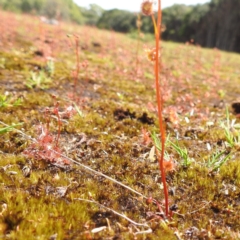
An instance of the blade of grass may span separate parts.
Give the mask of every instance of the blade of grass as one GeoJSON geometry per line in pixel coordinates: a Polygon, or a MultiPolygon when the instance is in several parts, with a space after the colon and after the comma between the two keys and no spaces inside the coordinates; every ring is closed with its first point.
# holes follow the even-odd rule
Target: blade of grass
{"type": "Polygon", "coordinates": [[[15,128],[16,127],[21,125],[24,123],[20,123],[16,124],[13,124],[13,125],[2,128],[0,128],[0,134],[3,134],[14,130],[15,128]]]}

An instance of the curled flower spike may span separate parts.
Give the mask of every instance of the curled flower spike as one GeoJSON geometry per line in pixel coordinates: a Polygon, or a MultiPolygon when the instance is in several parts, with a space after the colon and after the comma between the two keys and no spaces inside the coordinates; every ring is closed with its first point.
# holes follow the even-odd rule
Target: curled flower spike
{"type": "Polygon", "coordinates": [[[144,0],[141,5],[141,11],[143,15],[150,16],[154,14],[153,7],[153,2],[149,0],[144,0]]]}
{"type": "Polygon", "coordinates": [[[156,48],[151,48],[153,49],[145,49],[145,51],[147,55],[148,60],[153,62],[156,61],[156,48]]]}

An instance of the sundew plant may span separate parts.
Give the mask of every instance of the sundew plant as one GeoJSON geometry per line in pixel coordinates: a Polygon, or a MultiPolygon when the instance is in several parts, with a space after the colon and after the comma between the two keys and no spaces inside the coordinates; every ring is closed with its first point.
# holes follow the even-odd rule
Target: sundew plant
{"type": "MultiPolygon", "coordinates": [[[[62,21],[60,15],[55,25],[37,16],[0,11],[0,210],[0,237],[4,239],[140,239],[240,239],[239,202],[240,189],[239,118],[240,110],[239,69],[240,55],[215,49],[205,49],[190,39],[185,43],[165,42],[160,34],[163,29],[162,19],[161,0],[155,1],[139,1],[140,14],[133,16],[138,22],[136,31],[139,35],[138,39],[133,39],[134,34],[128,34],[62,21]],[[148,20],[155,33],[150,37],[143,32],[144,25],[148,20]]],[[[73,9],[74,5],[67,1],[59,0],[59,11],[70,9],[77,14],[80,8],[73,9]]],[[[125,21],[126,12],[112,10],[110,14],[119,14],[125,21]]],[[[12,8],[17,1],[11,1],[12,8]]],[[[24,0],[25,5],[31,1],[24,0]]],[[[36,2],[32,0],[31,7],[36,2]]]]}
{"type": "Polygon", "coordinates": [[[150,61],[154,62],[155,85],[156,92],[158,119],[160,129],[161,139],[161,150],[158,148],[156,148],[160,171],[162,179],[165,199],[165,213],[167,217],[169,213],[168,198],[168,193],[165,173],[164,164],[165,139],[166,140],[165,134],[165,130],[162,113],[163,111],[163,100],[161,86],[159,76],[161,72],[161,62],[159,57],[161,56],[160,48],[161,48],[161,21],[162,17],[161,6],[161,0],[158,0],[157,5],[158,5],[157,12],[157,22],[155,19],[153,8],[153,1],[148,0],[142,2],[141,9],[143,14],[147,16],[151,16],[154,27],[155,39],[155,47],[151,49],[146,50],[148,58],[150,61]],[[161,152],[161,154],[158,154],[159,149],[161,152]]]}

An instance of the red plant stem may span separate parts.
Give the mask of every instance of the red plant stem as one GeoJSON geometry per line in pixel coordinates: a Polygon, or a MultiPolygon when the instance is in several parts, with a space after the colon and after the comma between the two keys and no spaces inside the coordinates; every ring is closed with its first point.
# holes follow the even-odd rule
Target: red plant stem
{"type": "MultiPolygon", "coordinates": [[[[136,58],[136,79],[138,75],[139,63],[139,55],[138,57],[139,53],[139,49],[140,35],[141,32],[140,25],[136,26],[138,27],[138,34],[137,43],[136,58]]],[[[138,16],[138,20],[136,21],[141,21],[140,16],[139,14],[138,16]]]]}
{"type": "MultiPolygon", "coordinates": [[[[155,37],[156,51],[155,72],[155,84],[157,101],[158,111],[158,117],[161,136],[161,156],[159,157],[157,153],[159,165],[163,184],[165,201],[165,213],[168,218],[169,207],[168,198],[168,192],[166,180],[166,176],[163,163],[164,161],[165,141],[166,137],[165,136],[165,132],[162,113],[163,106],[163,102],[161,88],[159,77],[159,75],[161,71],[161,62],[159,65],[159,50],[161,39],[161,20],[162,16],[161,11],[161,0],[158,0],[158,7],[157,24],[157,28],[155,28],[155,37]]],[[[152,16],[155,21],[153,14],[152,16]]]]}
{"type": "Polygon", "coordinates": [[[138,75],[139,63],[139,59],[138,55],[139,51],[139,43],[140,39],[139,41],[140,36],[138,35],[137,43],[136,58],[136,79],[138,75]]]}
{"type": "Polygon", "coordinates": [[[54,112],[57,117],[58,125],[58,132],[55,145],[57,148],[58,146],[60,136],[61,128],[61,119],[59,113],[59,102],[57,102],[54,108],[54,112]]]}
{"type": "Polygon", "coordinates": [[[49,131],[50,120],[49,113],[49,108],[46,108],[45,111],[46,124],[46,128],[47,134],[45,135],[48,135],[49,131]]]}
{"type": "Polygon", "coordinates": [[[41,49],[39,50],[44,51],[44,41],[45,35],[44,37],[45,33],[43,28],[43,24],[39,18],[39,29],[40,39],[41,49]]]}
{"type": "Polygon", "coordinates": [[[76,69],[74,81],[74,94],[75,98],[77,98],[76,96],[77,86],[77,82],[79,74],[80,69],[79,56],[79,44],[78,37],[75,37],[75,46],[76,62],[77,60],[76,65],[76,69]]]}

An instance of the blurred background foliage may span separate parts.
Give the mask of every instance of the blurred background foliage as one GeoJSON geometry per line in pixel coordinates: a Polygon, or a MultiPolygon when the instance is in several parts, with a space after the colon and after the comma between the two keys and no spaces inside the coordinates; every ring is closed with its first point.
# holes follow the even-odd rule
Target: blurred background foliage
{"type": "MultiPolygon", "coordinates": [[[[162,21],[166,28],[162,34],[162,38],[167,41],[186,42],[193,39],[193,42],[205,47],[216,47],[225,50],[240,52],[240,0],[212,0],[209,3],[187,6],[183,4],[176,4],[170,7],[163,9],[163,17],[162,21]]],[[[138,32],[136,27],[137,13],[117,9],[105,10],[96,4],[90,4],[88,8],[82,7],[75,4],[73,0],[0,0],[0,7],[5,10],[21,13],[22,12],[37,15],[43,15],[51,19],[70,21],[80,24],[92,25],[101,28],[108,29],[129,34],[136,37],[138,32]]],[[[151,18],[147,17],[141,16],[141,32],[147,35],[153,34],[153,27],[151,22],[151,18]]]]}

